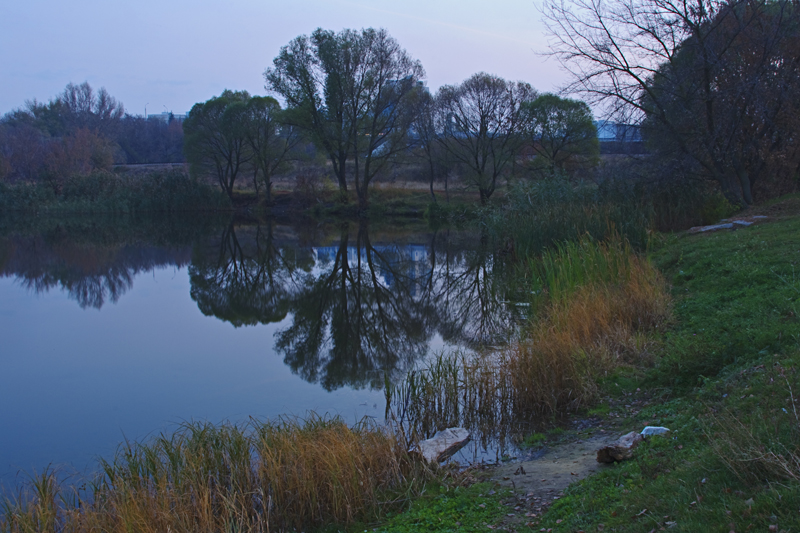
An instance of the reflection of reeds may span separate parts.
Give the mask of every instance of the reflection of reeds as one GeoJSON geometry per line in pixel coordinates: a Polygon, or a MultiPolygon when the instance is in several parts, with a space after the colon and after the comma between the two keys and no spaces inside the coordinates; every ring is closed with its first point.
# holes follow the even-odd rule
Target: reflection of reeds
{"type": "Polygon", "coordinates": [[[598,378],[622,364],[639,364],[649,355],[653,332],[667,323],[670,317],[670,301],[663,279],[651,264],[618,238],[602,244],[588,238],[576,243],[568,243],[545,253],[528,267],[533,278],[536,297],[536,317],[517,340],[497,354],[440,356],[427,369],[413,373],[392,391],[391,402],[394,412],[420,436],[426,436],[443,427],[461,425],[477,430],[486,439],[490,435],[500,437],[522,421],[583,407],[596,398],[598,378]]]}
{"type": "Polygon", "coordinates": [[[245,427],[199,423],[186,424],[170,437],[160,436],[145,444],[128,444],[122,447],[112,461],[102,463],[104,476],[93,485],[93,492],[86,501],[60,502],[61,489],[51,473],[34,479],[29,497],[4,502],[0,531],[269,531],[302,530],[329,523],[346,523],[365,518],[379,510],[394,491],[408,486],[406,480],[412,466],[405,450],[392,435],[371,423],[364,422],[350,429],[341,419],[313,417],[306,421],[286,420],[275,423],[252,422],[245,427]]]}
{"type": "Polygon", "coordinates": [[[387,384],[387,407],[407,433],[408,444],[430,437],[438,430],[448,427],[462,426],[472,429],[483,447],[496,442],[503,443],[516,423],[512,409],[514,396],[508,374],[497,370],[504,367],[501,354],[481,356],[458,353],[438,354],[427,368],[412,372],[401,382],[395,385],[387,384]]]}

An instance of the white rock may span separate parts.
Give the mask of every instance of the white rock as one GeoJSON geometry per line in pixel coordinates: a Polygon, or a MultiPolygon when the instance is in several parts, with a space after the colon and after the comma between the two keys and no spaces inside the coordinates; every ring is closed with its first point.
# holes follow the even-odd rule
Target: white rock
{"type": "Polygon", "coordinates": [[[654,435],[664,435],[670,432],[669,428],[664,427],[652,426],[646,426],[641,433],[642,436],[646,437],[654,435]]]}
{"type": "Polygon", "coordinates": [[[469,431],[463,428],[449,428],[437,432],[432,438],[422,441],[410,451],[421,454],[428,463],[436,462],[440,462],[451,456],[468,443],[471,438],[469,431]]]}
{"type": "Polygon", "coordinates": [[[729,222],[725,224],[715,224],[711,226],[696,226],[692,228],[689,228],[689,233],[703,233],[707,231],[715,231],[719,229],[733,229],[735,223],[729,222]]]}
{"type": "Polygon", "coordinates": [[[745,226],[749,226],[753,224],[754,223],[742,220],[737,220],[733,221],[733,223],[738,225],[745,226]]]}

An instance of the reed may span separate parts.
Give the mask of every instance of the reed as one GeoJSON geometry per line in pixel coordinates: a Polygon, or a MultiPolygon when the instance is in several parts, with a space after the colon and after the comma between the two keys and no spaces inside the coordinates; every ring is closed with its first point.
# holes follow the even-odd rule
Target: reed
{"type": "Polygon", "coordinates": [[[51,472],[35,480],[26,496],[4,501],[0,532],[54,531],[87,532],[237,531],[241,532],[300,531],[332,523],[346,524],[374,517],[406,491],[411,490],[414,464],[396,437],[367,419],[351,428],[339,418],[312,417],[306,420],[283,419],[276,422],[251,422],[244,426],[229,424],[188,423],[169,436],[161,435],[145,443],[125,443],[111,461],[101,461],[102,473],[88,492],[70,500],[56,501],[64,491],[51,472]]]}
{"type": "Polygon", "coordinates": [[[210,185],[193,179],[181,170],[153,171],[143,176],[128,176],[102,171],[93,172],[87,175],[75,175],[65,180],[56,191],[45,183],[0,184],[0,211],[17,212],[58,213],[171,213],[191,211],[225,211],[231,208],[229,198],[210,185]]]}
{"type": "Polygon", "coordinates": [[[534,283],[545,303],[540,305],[541,313],[537,320],[532,322],[523,338],[510,346],[509,369],[514,386],[518,411],[546,414],[583,407],[596,398],[598,378],[613,372],[620,364],[646,364],[652,356],[653,332],[664,328],[671,318],[670,300],[664,280],[647,259],[634,253],[629,244],[617,236],[606,242],[599,242],[586,238],[578,242],[566,243],[543,254],[539,262],[532,267],[534,283]]]}
{"type": "Polygon", "coordinates": [[[391,391],[389,403],[418,439],[444,427],[462,425],[475,429],[483,440],[504,433],[510,436],[524,423],[585,407],[597,398],[599,379],[622,365],[643,365],[651,361],[658,338],[654,333],[665,327],[671,319],[671,303],[664,280],[646,258],[636,254],[627,242],[618,237],[602,243],[586,237],[582,241],[562,244],[528,264],[529,278],[535,297],[535,317],[509,346],[493,354],[438,356],[428,368],[415,372],[391,391]]]}

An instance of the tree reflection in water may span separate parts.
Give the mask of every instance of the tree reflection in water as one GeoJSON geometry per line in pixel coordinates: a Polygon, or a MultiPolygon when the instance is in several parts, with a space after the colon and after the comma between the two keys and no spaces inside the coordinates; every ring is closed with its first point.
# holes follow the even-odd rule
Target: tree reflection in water
{"type": "Polygon", "coordinates": [[[275,241],[272,224],[237,228],[232,222],[223,229],[218,242],[198,246],[189,269],[191,285],[191,296],[203,314],[216,317],[231,323],[236,326],[263,324],[281,321],[287,315],[293,294],[302,283],[303,269],[309,269],[312,264],[312,258],[309,252],[293,247],[278,247],[275,241]]]}
{"type": "Polygon", "coordinates": [[[413,247],[394,245],[373,246],[366,223],[361,223],[352,240],[350,227],[343,225],[338,246],[316,248],[317,268],[292,302],[293,323],[278,334],[276,349],[285,354],[285,362],[306,380],[319,383],[329,391],[343,386],[380,388],[386,378],[392,379],[397,373],[404,373],[426,353],[432,331],[429,325],[434,311],[418,288],[420,262],[414,261],[413,247]]]}
{"type": "Polygon", "coordinates": [[[436,333],[448,344],[473,348],[504,341],[514,323],[515,315],[504,303],[504,290],[497,272],[501,263],[487,251],[487,242],[470,235],[460,240],[444,232],[413,236],[411,244],[408,236],[388,238],[373,244],[366,221],[356,225],[342,224],[338,229],[338,240],[328,246],[302,246],[295,232],[269,223],[259,226],[228,226],[222,233],[219,241],[196,252],[190,269],[193,297],[202,311],[238,326],[289,321],[276,334],[275,350],[283,355],[285,363],[300,377],[332,391],[343,386],[381,388],[386,380],[397,381],[424,358],[436,333]]]}
{"type": "Polygon", "coordinates": [[[191,231],[186,224],[152,224],[139,231],[137,226],[117,228],[83,220],[70,231],[59,226],[41,234],[0,236],[0,276],[15,276],[23,286],[38,293],[60,288],[83,307],[99,308],[118,299],[131,288],[136,274],[165,266],[189,266],[192,298],[205,315],[217,317],[236,326],[281,323],[275,339],[275,349],[294,373],[329,390],[345,387],[381,389],[386,381],[396,382],[427,356],[433,343],[474,349],[503,342],[515,324],[514,310],[506,305],[501,262],[491,253],[489,244],[476,233],[453,231],[385,234],[361,221],[306,235],[305,229],[266,222],[256,225],[203,226],[202,221],[191,231]]]}
{"type": "Polygon", "coordinates": [[[52,241],[40,235],[32,236],[13,236],[0,239],[0,276],[14,276],[23,287],[37,294],[45,293],[57,288],[62,289],[83,308],[101,308],[107,303],[116,303],[133,285],[133,280],[137,274],[172,265],[182,267],[189,263],[191,252],[189,247],[164,247],[123,243],[107,244],[103,243],[79,242],[66,238],[52,241]]]}

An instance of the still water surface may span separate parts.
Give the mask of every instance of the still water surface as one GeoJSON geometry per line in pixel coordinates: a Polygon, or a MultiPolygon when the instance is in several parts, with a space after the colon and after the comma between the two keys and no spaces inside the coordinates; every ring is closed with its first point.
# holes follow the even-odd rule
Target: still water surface
{"type": "Polygon", "coordinates": [[[275,224],[194,224],[179,222],[118,225],[85,220],[40,224],[36,231],[4,227],[0,237],[0,485],[11,485],[18,475],[53,466],[65,473],[92,470],[96,456],[110,457],[123,439],[138,440],[173,428],[185,420],[236,421],[312,412],[338,414],[351,423],[366,415],[382,421],[385,412],[384,383],[398,381],[433,352],[495,344],[505,339],[519,318],[513,306],[507,305],[497,261],[478,234],[461,231],[413,231],[362,224],[309,228],[275,224]]]}

